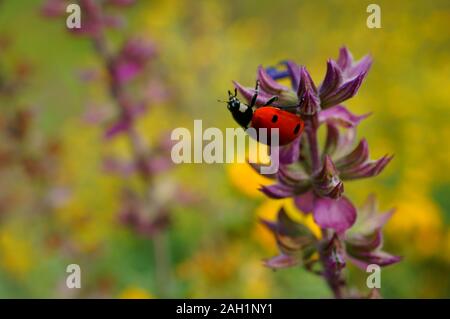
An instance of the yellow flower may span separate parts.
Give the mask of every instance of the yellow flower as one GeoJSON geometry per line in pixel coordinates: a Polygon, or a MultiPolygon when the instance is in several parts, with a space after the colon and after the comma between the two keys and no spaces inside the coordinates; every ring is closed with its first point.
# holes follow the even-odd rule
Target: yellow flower
{"type": "Polygon", "coordinates": [[[130,286],[125,289],[119,294],[118,298],[123,299],[150,299],[154,297],[148,292],[140,287],[130,286]]]}
{"type": "Polygon", "coordinates": [[[397,206],[397,210],[387,225],[386,230],[388,235],[392,238],[401,240],[415,251],[420,257],[428,257],[433,255],[439,251],[441,241],[443,234],[441,215],[438,207],[434,204],[432,200],[425,195],[415,194],[415,196],[406,198],[398,202],[397,206]]]}
{"type": "Polygon", "coordinates": [[[242,298],[269,298],[271,291],[271,277],[267,275],[271,272],[271,270],[261,266],[261,261],[258,257],[247,261],[243,267],[241,276],[244,280],[244,284],[242,286],[242,298]]]}
{"type": "Polygon", "coordinates": [[[17,234],[10,229],[2,229],[0,233],[0,258],[2,267],[16,279],[23,279],[26,274],[31,270],[33,263],[33,249],[28,241],[23,238],[23,236],[17,234]]]}
{"type": "Polygon", "coordinates": [[[232,184],[240,191],[244,194],[250,197],[255,198],[260,198],[264,197],[262,193],[258,190],[262,185],[268,185],[274,182],[270,179],[265,177],[257,173],[249,164],[245,163],[235,163],[226,166],[229,178],[232,184]]]}

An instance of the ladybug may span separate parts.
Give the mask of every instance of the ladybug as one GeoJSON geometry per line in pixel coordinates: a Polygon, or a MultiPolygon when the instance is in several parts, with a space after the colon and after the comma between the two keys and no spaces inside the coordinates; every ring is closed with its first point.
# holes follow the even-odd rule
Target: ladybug
{"type": "MultiPolygon", "coordinates": [[[[237,123],[245,129],[252,127],[256,129],[258,133],[261,128],[267,128],[267,144],[270,144],[271,129],[276,128],[279,130],[279,145],[285,145],[290,143],[298,137],[303,132],[304,126],[303,120],[298,116],[279,107],[271,106],[272,103],[279,99],[275,95],[267,101],[263,106],[254,110],[258,94],[259,85],[259,81],[257,81],[254,95],[253,96],[250,105],[248,105],[240,101],[237,97],[237,89],[234,90],[234,95],[228,90],[229,100],[225,101],[228,109],[237,123]]],[[[284,109],[293,108],[291,107],[284,107],[284,109]]]]}

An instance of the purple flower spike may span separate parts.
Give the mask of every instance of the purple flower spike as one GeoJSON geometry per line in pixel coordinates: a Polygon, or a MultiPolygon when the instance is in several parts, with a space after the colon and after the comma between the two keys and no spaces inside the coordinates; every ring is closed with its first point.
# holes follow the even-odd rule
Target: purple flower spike
{"type": "MultiPolygon", "coordinates": [[[[357,142],[357,126],[371,114],[355,115],[340,103],[352,97],[356,94],[372,63],[370,56],[366,56],[359,61],[355,62],[349,50],[345,47],[340,50],[339,58],[335,60],[328,60],[326,74],[321,85],[317,88],[306,68],[291,61],[282,62],[286,69],[258,67],[257,77],[261,85],[256,105],[261,106],[270,98],[275,95],[279,96],[276,106],[292,106],[287,111],[295,111],[305,123],[305,130],[303,135],[288,145],[278,147],[279,165],[278,172],[269,176],[277,182],[268,186],[263,186],[259,189],[268,197],[273,199],[292,198],[299,211],[304,214],[311,214],[315,222],[321,229],[321,238],[312,240],[307,234],[304,224],[290,219],[284,210],[279,211],[277,222],[262,221],[264,225],[271,231],[277,242],[280,255],[265,261],[266,266],[275,269],[300,265],[324,278],[337,299],[351,296],[346,286],[343,270],[349,260],[361,268],[371,263],[383,266],[398,262],[401,258],[382,251],[382,227],[392,215],[392,211],[382,214],[375,213],[376,209],[375,201],[371,196],[365,206],[358,211],[350,200],[343,195],[345,181],[355,179],[377,176],[393,158],[387,155],[377,160],[370,160],[368,141],[364,138],[357,142]],[[286,87],[276,80],[289,77],[291,81],[291,88],[286,87]],[[324,141],[320,141],[319,128],[323,125],[327,129],[324,141]],[[319,269],[314,268],[316,261],[322,265],[319,269]]],[[[246,100],[250,101],[256,91],[252,88],[246,88],[234,81],[236,87],[246,100]]],[[[258,170],[260,166],[253,164],[254,168],[258,170]]]]}
{"type": "Polygon", "coordinates": [[[344,47],[340,51],[339,57],[337,61],[329,60],[327,64],[327,71],[324,80],[319,89],[319,93],[322,108],[327,108],[338,104],[354,96],[357,92],[361,84],[369,70],[372,62],[371,56],[366,56],[357,62],[353,62],[353,57],[348,49],[344,47]]]}

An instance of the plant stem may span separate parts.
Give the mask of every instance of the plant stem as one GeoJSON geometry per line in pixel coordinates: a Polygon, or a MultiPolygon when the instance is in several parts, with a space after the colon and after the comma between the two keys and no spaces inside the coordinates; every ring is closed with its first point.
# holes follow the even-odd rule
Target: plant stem
{"type": "MultiPolygon", "coordinates": [[[[333,249],[339,249],[342,247],[342,243],[337,236],[332,236],[326,229],[322,229],[322,242],[319,246],[319,250],[320,260],[323,267],[323,271],[322,275],[327,282],[328,285],[332,291],[336,299],[340,299],[344,298],[345,284],[343,277],[342,268],[336,267],[336,263],[331,262],[333,257],[333,249]]],[[[317,133],[319,125],[317,113],[311,116],[305,116],[305,124],[308,126],[306,131],[310,154],[311,158],[312,172],[313,175],[317,173],[321,168],[322,165],[319,151],[319,147],[317,137],[317,133]]]]}
{"type": "Polygon", "coordinates": [[[307,126],[307,130],[306,132],[309,146],[310,150],[312,169],[312,173],[315,174],[319,170],[321,166],[321,162],[319,152],[317,137],[318,121],[317,114],[310,116],[308,116],[305,120],[307,126]]]}

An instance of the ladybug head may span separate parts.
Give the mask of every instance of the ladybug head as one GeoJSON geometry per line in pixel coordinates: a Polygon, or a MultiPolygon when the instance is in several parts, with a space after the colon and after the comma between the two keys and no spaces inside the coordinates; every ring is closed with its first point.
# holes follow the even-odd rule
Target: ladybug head
{"type": "Polygon", "coordinates": [[[227,107],[231,112],[239,110],[241,103],[237,97],[237,89],[235,89],[234,91],[234,95],[231,91],[228,91],[229,98],[227,102],[227,107]]]}

